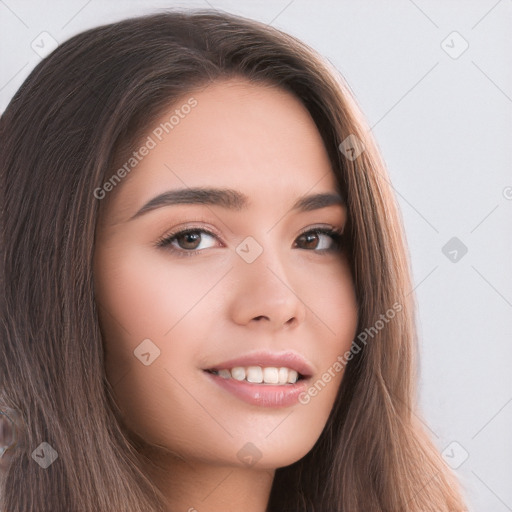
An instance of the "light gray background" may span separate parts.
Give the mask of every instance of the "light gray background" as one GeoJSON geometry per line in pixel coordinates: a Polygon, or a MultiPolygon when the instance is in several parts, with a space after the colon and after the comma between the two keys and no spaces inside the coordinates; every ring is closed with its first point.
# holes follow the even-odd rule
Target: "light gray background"
{"type": "Polygon", "coordinates": [[[421,351],[420,400],[428,427],[437,446],[456,471],[473,512],[512,512],[512,380],[511,367],[512,301],[512,115],[512,0],[452,1],[400,0],[386,1],[271,1],[200,0],[191,2],[147,1],[54,0],[43,2],[15,0],[0,0],[0,108],[3,112],[13,94],[40,59],[39,54],[49,42],[46,32],[59,42],[93,26],[174,6],[213,7],[254,18],[296,35],[328,58],[347,80],[370,124],[387,164],[406,228],[418,303],[418,322],[421,351]],[[457,237],[469,250],[461,259],[461,252],[445,255],[441,250],[452,237],[457,237]],[[467,41],[468,49],[460,54],[467,41]]]}

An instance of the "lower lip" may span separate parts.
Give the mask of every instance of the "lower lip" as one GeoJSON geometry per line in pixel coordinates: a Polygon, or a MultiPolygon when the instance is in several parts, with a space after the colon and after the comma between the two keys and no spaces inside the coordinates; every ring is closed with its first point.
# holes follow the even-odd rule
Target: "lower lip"
{"type": "Polygon", "coordinates": [[[265,407],[284,407],[294,405],[299,401],[299,397],[307,388],[307,379],[300,380],[293,384],[277,385],[252,383],[245,381],[241,381],[231,378],[227,379],[206,371],[203,372],[214,382],[222,388],[230,392],[237,397],[250,404],[265,407]]]}

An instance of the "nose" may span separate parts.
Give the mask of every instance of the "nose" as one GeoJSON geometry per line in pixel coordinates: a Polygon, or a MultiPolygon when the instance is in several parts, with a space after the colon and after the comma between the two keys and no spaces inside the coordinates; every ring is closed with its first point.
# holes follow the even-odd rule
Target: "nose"
{"type": "Polygon", "coordinates": [[[231,299],[231,308],[230,315],[233,321],[240,325],[266,327],[273,330],[296,327],[304,321],[306,313],[305,297],[301,297],[297,287],[299,275],[293,275],[276,253],[272,253],[265,249],[261,255],[252,263],[248,263],[240,258],[236,261],[233,276],[235,282],[231,299]]]}

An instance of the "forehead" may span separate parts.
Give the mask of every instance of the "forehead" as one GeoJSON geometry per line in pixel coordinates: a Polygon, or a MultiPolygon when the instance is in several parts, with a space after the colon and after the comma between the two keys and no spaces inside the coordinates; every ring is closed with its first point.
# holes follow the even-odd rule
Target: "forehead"
{"type": "Polygon", "coordinates": [[[184,95],[157,118],[140,140],[137,148],[147,147],[145,153],[117,187],[112,206],[117,213],[128,215],[144,200],[169,189],[204,186],[227,187],[240,190],[254,198],[253,204],[281,196],[291,202],[314,187],[316,191],[337,190],[337,185],[323,141],[310,114],[298,98],[281,88],[253,83],[239,79],[230,79],[213,83],[184,95]]]}

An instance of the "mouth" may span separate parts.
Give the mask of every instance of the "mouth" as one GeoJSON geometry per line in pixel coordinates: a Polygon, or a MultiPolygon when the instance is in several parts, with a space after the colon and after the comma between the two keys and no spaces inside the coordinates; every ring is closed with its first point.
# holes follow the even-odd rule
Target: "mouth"
{"type": "Polygon", "coordinates": [[[292,351],[280,352],[261,351],[251,353],[235,358],[226,361],[218,362],[214,365],[203,369],[208,372],[228,380],[233,379],[240,382],[245,381],[255,384],[284,385],[291,384],[311,378],[315,371],[311,363],[299,353],[292,351]]]}
{"type": "Polygon", "coordinates": [[[227,361],[219,362],[212,367],[203,368],[203,373],[210,382],[218,386],[228,396],[235,397],[249,404],[261,407],[286,407],[296,405],[300,400],[301,394],[305,392],[312,377],[316,372],[313,365],[304,357],[298,353],[293,351],[280,352],[258,351],[227,361]]]}
{"type": "MultiPolygon", "coordinates": [[[[217,370],[214,368],[202,371],[209,381],[219,387],[224,395],[234,397],[247,403],[254,406],[269,408],[276,408],[294,406],[300,401],[300,397],[308,388],[308,378],[297,373],[296,377],[292,372],[288,373],[287,382],[278,383],[270,382],[251,382],[251,380],[260,380],[259,373],[263,373],[264,368],[259,367],[260,372],[251,370],[246,375],[247,378],[242,378],[242,372],[236,369],[241,367],[239,367],[235,367],[229,371],[230,376],[227,375],[227,369],[217,370]],[[233,377],[232,371],[238,379],[233,377]]],[[[281,380],[284,381],[285,372],[281,371],[281,380]]],[[[274,375],[270,380],[275,380],[275,371],[274,375]]]]}
{"type": "Polygon", "coordinates": [[[236,366],[231,368],[212,368],[204,370],[208,373],[212,374],[227,380],[232,380],[254,384],[273,386],[285,386],[292,385],[300,381],[307,380],[311,376],[300,373],[294,369],[286,367],[272,367],[268,366],[264,367],[258,366],[236,366]]]}

